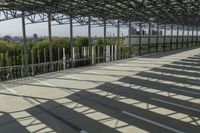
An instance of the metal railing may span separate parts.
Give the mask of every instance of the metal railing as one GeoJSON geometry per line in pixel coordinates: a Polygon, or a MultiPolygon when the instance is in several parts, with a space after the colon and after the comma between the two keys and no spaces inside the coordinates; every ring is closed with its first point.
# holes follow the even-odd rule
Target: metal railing
{"type": "Polygon", "coordinates": [[[89,49],[88,47],[80,48],[74,48],[73,58],[71,59],[70,60],[69,55],[68,48],[59,48],[55,49],[53,58],[53,62],[49,62],[48,55],[48,50],[41,49],[35,50],[32,54],[30,50],[29,53],[29,63],[26,67],[22,64],[23,62],[23,52],[17,52],[22,54],[15,55],[16,60],[13,60],[13,56],[8,56],[13,54],[0,54],[0,57],[3,56],[3,61],[5,64],[5,66],[0,67],[0,81],[1,81],[20,78],[27,76],[32,76],[51,72],[63,70],[75,67],[85,66],[94,64],[117,60],[121,59],[128,58],[128,53],[124,52],[126,51],[122,49],[118,50],[116,45],[109,45],[111,46],[106,46],[106,56],[104,56],[103,51],[104,47],[100,46],[93,47],[92,54],[91,58],[89,55],[89,49]],[[20,61],[21,65],[13,65],[11,64],[19,63],[20,61]],[[65,50],[65,52],[62,51],[65,50]]]}
{"type": "Polygon", "coordinates": [[[69,48],[58,48],[53,51],[53,62],[50,62],[48,58],[48,49],[44,50],[45,49],[40,49],[32,53],[31,54],[29,50],[29,64],[25,67],[23,64],[23,52],[14,52],[19,54],[17,56],[15,53],[15,57],[8,55],[14,55],[12,54],[8,54],[8,52],[0,54],[0,64],[4,64],[5,65],[0,67],[0,81],[1,81],[20,78],[27,76],[32,76],[51,72],[63,70],[75,67],[85,66],[95,64],[112,61],[129,58],[129,57],[133,55],[138,56],[140,51],[142,55],[156,52],[161,52],[165,51],[163,49],[166,51],[175,49],[191,47],[195,46],[199,46],[200,42],[198,40],[197,42],[193,41],[195,42],[183,43],[173,43],[175,44],[168,43],[164,44],[166,45],[160,44],[155,44],[147,45],[149,44],[144,44],[140,47],[137,45],[133,45],[129,48],[123,48],[119,47],[116,45],[111,45],[107,46],[106,45],[106,50],[104,54],[104,49],[105,47],[101,46],[98,46],[92,47],[92,51],[89,51],[89,47],[79,48],[74,48],[73,52],[73,56],[70,60],[69,52],[69,48]],[[91,57],[89,52],[91,52],[91,57]]]}

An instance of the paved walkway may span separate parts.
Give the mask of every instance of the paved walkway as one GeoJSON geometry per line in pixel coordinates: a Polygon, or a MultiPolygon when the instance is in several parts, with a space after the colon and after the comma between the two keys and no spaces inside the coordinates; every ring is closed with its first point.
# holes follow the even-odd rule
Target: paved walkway
{"type": "Polygon", "coordinates": [[[155,133],[199,133],[200,129],[200,48],[197,49],[181,50],[141,57],[93,66],[74,69],[52,73],[35,77],[0,83],[0,133],[52,133],[54,132],[63,133],[144,133],[148,132],[155,133]]]}

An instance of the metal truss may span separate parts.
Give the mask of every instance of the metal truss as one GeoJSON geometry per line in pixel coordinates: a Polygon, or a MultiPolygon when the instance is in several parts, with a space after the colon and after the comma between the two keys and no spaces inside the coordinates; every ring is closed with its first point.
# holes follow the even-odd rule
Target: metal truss
{"type": "Polygon", "coordinates": [[[119,20],[121,25],[128,24],[129,21],[134,22],[151,23],[155,23],[161,25],[167,25],[169,29],[171,24],[182,26],[198,26],[200,17],[200,1],[196,0],[0,0],[0,21],[2,21],[20,17],[22,12],[25,12],[26,16],[26,19],[30,21],[30,23],[39,23],[48,21],[48,14],[51,14],[51,19],[59,24],[69,24],[69,18],[73,17],[74,20],[81,25],[86,25],[90,16],[92,24],[103,26],[104,21],[112,25],[116,26],[119,20]]]}

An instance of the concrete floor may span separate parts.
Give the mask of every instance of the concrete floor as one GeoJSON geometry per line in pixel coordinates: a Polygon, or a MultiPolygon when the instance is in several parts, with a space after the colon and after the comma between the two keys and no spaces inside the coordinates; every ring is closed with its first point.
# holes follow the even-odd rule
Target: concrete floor
{"type": "Polygon", "coordinates": [[[33,77],[29,78],[10,81],[0,83],[0,133],[52,133],[54,132],[61,133],[144,133],[148,132],[155,133],[200,133],[200,48],[192,49],[180,50],[146,56],[97,65],[95,66],[72,69],[33,77]]]}

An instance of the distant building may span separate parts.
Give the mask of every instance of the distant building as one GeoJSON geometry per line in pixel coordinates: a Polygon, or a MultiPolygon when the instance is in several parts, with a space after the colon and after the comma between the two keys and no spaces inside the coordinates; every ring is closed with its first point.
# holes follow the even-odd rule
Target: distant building
{"type": "Polygon", "coordinates": [[[12,41],[17,42],[21,42],[23,39],[23,37],[15,36],[13,38],[12,36],[12,41]]]}
{"type": "MultiPolygon", "coordinates": [[[[163,31],[159,30],[160,31],[155,30],[151,30],[151,35],[161,35],[159,36],[163,35],[163,31]]],[[[131,31],[131,35],[140,35],[140,32],[140,31],[133,27],[132,27],[131,31]]],[[[148,32],[146,30],[142,30],[142,34],[141,35],[148,35],[148,32]]]]}
{"type": "MultiPolygon", "coordinates": [[[[142,30],[142,34],[141,35],[147,35],[147,32],[144,30],[142,30]]],[[[140,30],[139,33],[140,34],[140,30]]]]}
{"type": "Polygon", "coordinates": [[[9,35],[7,35],[3,37],[3,40],[7,41],[11,41],[12,39],[13,38],[9,35]]]}
{"type": "MultiPolygon", "coordinates": [[[[132,35],[140,35],[140,31],[139,32],[136,28],[132,27],[131,34],[132,35]]],[[[142,30],[142,34],[141,35],[147,35],[147,32],[144,30],[142,30]]]]}
{"type": "Polygon", "coordinates": [[[131,30],[132,28],[131,32],[131,35],[138,35],[138,32],[136,28],[132,27],[131,30]]]}
{"type": "Polygon", "coordinates": [[[151,35],[162,35],[163,33],[163,31],[152,30],[151,33],[151,35]]]}
{"type": "Polygon", "coordinates": [[[38,40],[38,35],[37,34],[33,34],[33,42],[37,42],[38,40]]]}

